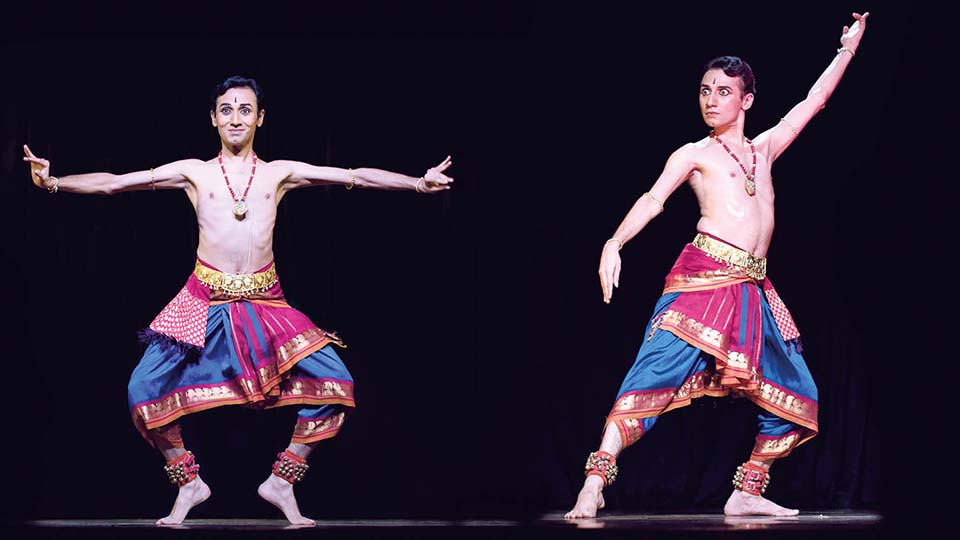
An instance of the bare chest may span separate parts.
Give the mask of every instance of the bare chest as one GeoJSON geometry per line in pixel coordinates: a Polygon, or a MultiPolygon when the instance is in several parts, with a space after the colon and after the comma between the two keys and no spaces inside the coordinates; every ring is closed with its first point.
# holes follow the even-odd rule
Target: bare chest
{"type": "Polygon", "coordinates": [[[195,205],[198,217],[202,222],[218,221],[225,218],[244,221],[250,220],[261,221],[265,219],[271,223],[275,220],[280,177],[268,168],[259,166],[251,179],[250,169],[240,170],[227,169],[225,176],[218,166],[207,169],[195,179],[196,195],[195,205]]]}

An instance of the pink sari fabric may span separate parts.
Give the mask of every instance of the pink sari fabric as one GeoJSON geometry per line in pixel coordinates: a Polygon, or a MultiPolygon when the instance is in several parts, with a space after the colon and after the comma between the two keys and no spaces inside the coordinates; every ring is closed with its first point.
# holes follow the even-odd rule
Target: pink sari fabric
{"type": "MultiPolygon", "coordinates": [[[[755,287],[730,287],[738,283],[757,283],[741,269],[716,260],[691,244],[686,244],[666,279],[663,293],[684,292],[655,323],[654,328],[668,330],[690,344],[712,355],[716,360],[716,369],[722,385],[747,391],[755,391],[760,387],[762,376],[760,361],[764,331],[762,325],[760,289],[755,287]]],[[[789,312],[777,294],[769,278],[758,283],[771,307],[777,326],[785,341],[795,340],[800,335],[789,312]]]]}

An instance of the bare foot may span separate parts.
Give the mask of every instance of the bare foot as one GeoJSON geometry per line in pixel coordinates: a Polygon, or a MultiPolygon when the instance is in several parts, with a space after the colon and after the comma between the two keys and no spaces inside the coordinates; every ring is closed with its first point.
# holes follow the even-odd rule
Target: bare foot
{"type": "Polygon", "coordinates": [[[190,510],[210,497],[211,491],[208,485],[207,486],[198,475],[194,480],[180,487],[178,494],[171,511],[169,515],[156,521],[156,525],[176,525],[182,523],[190,510]]]}
{"type": "Polygon", "coordinates": [[[761,496],[751,495],[735,489],[724,506],[724,514],[728,516],[743,516],[752,515],[775,516],[793,516],[799,514],[799,510],[785,508],[764,498],[761,496]]]}
{"type": "Polygon", "coordinates": [[[598,510],[603,508],[605,504],[602,494],[602,489],[604,485],[603,479],[595,475],[587,477],[581,490],[578,495],[577,500],[573,509],[563,516],[567,519],[590,518],[595,517],[598,510]]]}
{"type": "Polygon", "coordinates": [[[304,517],[299,511],[296,499],[293,492],[293,485],[278,476],[272,474],[258,487],[258,494],[265,500],[269,502],[281,510],[290,523],[294,525],[308,525],[312,526],[316,524],[314,520],[304,517]]]}

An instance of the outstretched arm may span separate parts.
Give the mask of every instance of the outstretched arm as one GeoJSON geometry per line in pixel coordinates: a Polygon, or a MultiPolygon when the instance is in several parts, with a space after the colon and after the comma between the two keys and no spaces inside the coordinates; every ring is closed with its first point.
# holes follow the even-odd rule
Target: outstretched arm
{"type": "Polygon", "coordinates": [[[184,189],[190,185],[186,172],[190,166],[203,163],[199,160],[183,160],[163,165],[153,169],[118,175],[104,172],[71,175],[57,177],[50,174],[50,162],[33,154],[27,145],[23,146],[25,156],[23,160],[30,163],[32,179],[35,185],[53,192],[61,190],[76,193],[109,195],[127,191],[158,189],[184,189]]]}
{"type": "Polygon", "coordinates": [[[421,177],[412,177],[384,170],[371,168],[347,169],[313,165],[296,161],[274,160],[273,164],[289,171],[282,185],[287,190],[319,185],[341,184],[348,188],[359,187],[387,190],[414,190],[425,193],[434,193],[450,189],[453,179],[443,173],[452,165],[452,158],[448,156],[438,165],[431,168],[421,177]]]}
{"type": "Polygon", "coordinates": [[[661,174],[648,192],[644,193],[634,204],[613,235],[603,246],[598,274],[600,278],[604,303],[610,303],[614,287],[618,287],[621,267],[620,249],[643,229],[655,217],[663,211],[663,204],[672,193],[689,177],[696,167],[693,157],[692,146],[688,144],[674,152],[668,159],[661,174]]]}
{"type": "Polygon", "coordinates": [[[837,86],[851,60],[855,55],[866,27],[866,22],[869,12],[863,14],[853,13],[854,21],[852,26],[844,26],[840,40],[840,46],[835,57],[811,88],[806,98],[795,106],[783,117],[779,123],[756,137],[755,142],[758,148],[765,153],[770,164],[781,155],[814,116],[823,108],[837,86]]]}

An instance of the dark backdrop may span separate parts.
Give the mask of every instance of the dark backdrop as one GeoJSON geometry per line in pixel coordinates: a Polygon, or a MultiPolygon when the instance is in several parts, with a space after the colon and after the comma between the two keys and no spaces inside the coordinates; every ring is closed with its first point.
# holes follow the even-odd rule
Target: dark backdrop
{"type": "MultiPolygon", "coordinates": [[[[339,435],[315,451],[308,480],[296,488],[304,514],[317,517],[456,516],[532,516],[569,509],[582,481],[582,462],[597,445],[605,414],[634,355],[666,272],[697,223],[695,199],[684,186],[667,203],[667,211],[624,249],[622,282],[611,305],[603,305],[595,269],[602,245],[675,148],[705,135],[695,95],[701,64],[717,54],[740,54],[757,72],[758,95],[745,127],[750,137],[773,125],[810,87],[832,58],[852,10],[872,10],[869,31],[833,98],[774,167],[778,220],[768,268],[801,329],[808,363],[820,389],[820,435],[777,466],[769,495],[785,505],[815,509],[872,508],[894,515],[909,501],[897,451],[903,439],[918,442],[913,459],[934,448],[927,416],[910,415],[920,373],[930,381],[932,349],[912,336],[944,327],[943,297],[912,304],[906,295],[932,292],[923,271],[939,251],[929,231],[945,229],[947,193],[936,194],[948,112],[937,105],[936,57],[946,45],[921,7],[750,3],[729,10],[714,2],[639,8],[489,2],[475,5],[405,3],[394,6],[175,8],[148,14],[112,6],[58,11],[39,5],[15,18],[2,43],[6,61],[2,132],[3,261],[6,310],[7,451],[22,493],[8,512],[24,518],[163,516],[176,492],[163,478],[161,458],[141,440],[128,418],[126,382],[142,351],[135,336],[180,288],[193,266],[197,231],[190,203],[178,192],[140,192],[111,196],[50,195],[33,187],[20,157],[22,143],[53,162],[53,173],[138,170],[185,157],[214,157],[220,143],[208,117],[210,89],[225,75],[254,75],[265,89],[267,116],[254,145],[262,159],[290,159],[346,167],[373,166],[416,176],[451,153],[456,188],[438,196],[325,188],[294,192],[281,203],[275,241],[277,264],[289,300],[323,327],[337,330],[350,346],[341,354],[356,379],[358,408],[339,435]]],[[[754,408],[746,401],[704,399],[668,415],[621,459],[622,478],[605,493],[610,511],[720,511],[734,467],[748,455],[755,432],[754,408]]],[[[260,412],[225,407],[187,418],[183,432],[215,493],[191,517],[276,517],[254,493],[293,425],[295,408],[260,412]]]]}

